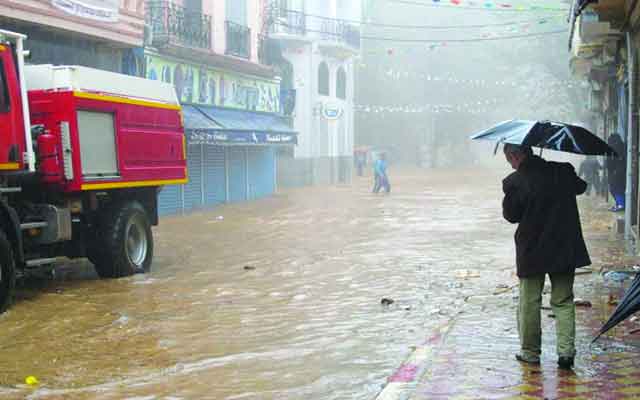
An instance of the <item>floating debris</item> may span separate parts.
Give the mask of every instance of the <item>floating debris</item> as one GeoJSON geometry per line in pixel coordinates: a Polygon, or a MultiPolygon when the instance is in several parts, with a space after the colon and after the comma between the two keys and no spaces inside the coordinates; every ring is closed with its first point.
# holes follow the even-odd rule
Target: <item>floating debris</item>
{"type": "Polygon", "coordinates": [[[584,307],[588,308],[592,307],[592,303],[590,301],[582,299],[576,299],[575,298],[574,303],[577,307],[584,307]]]}
{"type": "Polygon", "coordinates": [[[395,301],[393,299],[387,298],[382,298],[381,303],[382,305],[387,306],[388,306],[394,303],[395,301]]]}
{"type": "Polygon", "coordinates": [[[39,382],[37,378],[35,376],[31,375],[32,376],[27,376],[25,379],[25,383],[30,386],[35,386],[39,384],[39,382]]]}

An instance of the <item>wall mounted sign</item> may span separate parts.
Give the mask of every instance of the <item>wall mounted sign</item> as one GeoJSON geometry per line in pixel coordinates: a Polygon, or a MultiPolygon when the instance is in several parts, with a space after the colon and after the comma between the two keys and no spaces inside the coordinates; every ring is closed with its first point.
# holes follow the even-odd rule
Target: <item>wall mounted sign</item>
{"type": "Polygon", "coordinates": [[[338,105],[336,104],[328,103],[323,106],[322,110],[322,114],[325,119],[332,120],[336,120],[340,118],[343,114],[344,110],[338,105]]]}
{"type": "Polygon", "coordinates": [[[90,19],[103,22],[117,22],[119,18],[119,14],[120,0],[52,0],[52,5],[57,8],[67,13],[78,17],[90,19]]]}
{"type": "Polygon", "coordinates": [[[211,68],[205,65],[199,65],[166,58],[153,54],[145,54],[146,68],[146,78],[171,83],[175,86],[178,97],[182,103],[217,106],[252,111],[275,113],[280,113],[280,86],[278,81],[237,75],[230,71],[224,71],[211,68]]]}

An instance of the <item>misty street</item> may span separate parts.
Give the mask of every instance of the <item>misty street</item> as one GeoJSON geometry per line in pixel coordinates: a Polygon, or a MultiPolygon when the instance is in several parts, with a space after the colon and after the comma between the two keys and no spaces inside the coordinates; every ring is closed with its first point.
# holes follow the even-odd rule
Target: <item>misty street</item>
{"type": "Polygon", "coordinates": [[[291,191],[268,200],[165,220],[156,231],[156,261],[152,273],[117,281],[97,281],[86,262],[87,275],[62,277],[19,292],[15,307],[1,319],[0,343],[12,345],[1,347],[0,393],[11,395],[11,386],[34,374],[45,387],[35,395],[67,396],[72,394],[114,399],[138,395],[175,396],[179,398],[373,398],[414,345],[465,308],[464,297],[492,293],[497,282],[512,285],[512,228],[501,218],[499,174],[466,170],[435,173],[419,171],[392,175],[395,189],[391,195],[372,195],[370,176],[357,180],[354,187],[309,188],[291,191]],[[395,301],[390,306],[381,305],[383,297],[395,301]]]}
{"type": "Polygon", "coordinates": [[[95,400],[609,400],[640,399],[640,0],[0,0],[0,400],[95,400]]]}

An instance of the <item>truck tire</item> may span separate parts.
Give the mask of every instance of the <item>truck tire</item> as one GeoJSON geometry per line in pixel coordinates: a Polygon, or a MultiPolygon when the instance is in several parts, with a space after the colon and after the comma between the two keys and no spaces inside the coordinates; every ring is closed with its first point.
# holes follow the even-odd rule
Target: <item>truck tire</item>
{"type": "Polygon", "coordinates": [[[0,313],[4,312],[9,307],[12,302],[16,275],[12,247],[4,232],[0,231],[0,313]]]}
{"type": "Polygon", "coordinates": [[[105,242],[98,254],[91,254],[89,258],[93,261],[98,275],[102,278],[117,278],[130,276],[136,273],[143,273],[149,271],[153,256],[153,238],[148,216],[143,206],[136,201],[124,203],[107,214],[102,225],[103,229],[101,236],[105,242]]]}

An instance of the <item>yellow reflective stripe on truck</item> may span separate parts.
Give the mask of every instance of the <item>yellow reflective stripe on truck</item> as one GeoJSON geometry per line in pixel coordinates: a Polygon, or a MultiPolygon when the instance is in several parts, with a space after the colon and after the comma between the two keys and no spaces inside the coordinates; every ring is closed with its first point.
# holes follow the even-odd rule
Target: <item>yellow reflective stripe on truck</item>
{"type": "Polygon", "coordinates": [[[0,170],[14,170],[19,169],[20,166],[19,163],[0,163],[0,170]]]}
{"type": "Polygon", "coordinates": [[[112,96],[78,91],[74,91],[74,96],[80,98],[92,100],[104,101],[125,104],[136,105],[150,107],[160,108],[181,111],[181,106],[179,105],[156,102],[145,100],[132,99],[128,98],[112,96]]]}
{"type": "Polygon", "coordinates": [[[167,185],[186,184],[188,181],[187,177],[183,179],[171,180],[141,181],[127,182],[96,183],[88,184],[81,184],[81,190],[102,190],[106,189],[129,188],[138,187],[161,186],[167,185]]]}

